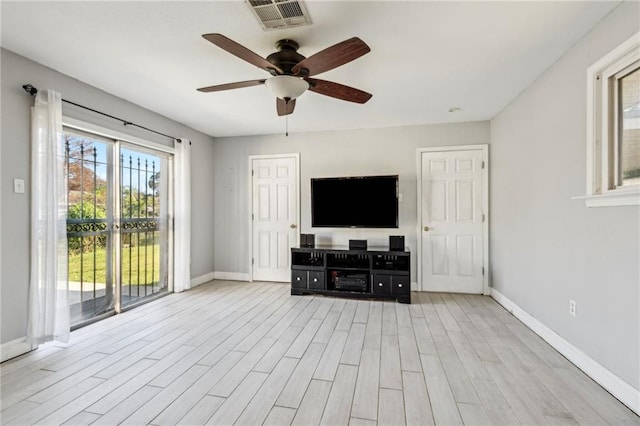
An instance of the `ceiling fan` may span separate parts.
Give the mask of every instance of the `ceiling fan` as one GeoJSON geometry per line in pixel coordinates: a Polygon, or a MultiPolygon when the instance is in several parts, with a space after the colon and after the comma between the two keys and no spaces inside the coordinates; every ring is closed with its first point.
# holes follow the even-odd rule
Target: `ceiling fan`
{"type": "Polygon", "coordinates": [[[295,41],[288,39],[279,40],[276,44],[277,51],[264,58],[232,40],[220,34],[204,34],[202,37],[224,50],[270,73],[272,77],[265,79],[251,80],[204,87],[196,89],[201,92],[213,92],[262,85],[266,85],[276,96],[276,109],[279,116],[289,115],[294,111],[296,98],[307,90],[341,100],[363,104],[371,98],[371,94],[358,89],[330,81],[318,79],[310,77],[338,67],[352,61],[369,52],[371,48],[356,36],[327,48],[307,58],[297,52],[299,45],[295,41]]]}

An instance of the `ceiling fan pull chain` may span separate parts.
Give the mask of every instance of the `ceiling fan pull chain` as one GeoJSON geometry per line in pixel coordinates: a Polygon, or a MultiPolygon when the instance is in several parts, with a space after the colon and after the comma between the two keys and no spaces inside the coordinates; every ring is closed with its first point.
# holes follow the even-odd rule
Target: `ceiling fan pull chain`
{"type": "Polygon", "coordinates": [[[288,127],[288,115],[285,116],[286,124],[286,130],[285,134],[287,138],[289,136],[288,127]]]}

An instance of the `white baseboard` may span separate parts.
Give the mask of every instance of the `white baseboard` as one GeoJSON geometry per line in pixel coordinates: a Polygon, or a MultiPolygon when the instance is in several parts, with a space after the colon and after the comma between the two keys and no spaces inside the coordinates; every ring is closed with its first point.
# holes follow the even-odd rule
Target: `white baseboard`
{"type": "Polygon", "coordinates": [[[26,342],[26,337],[21,338],[6,342],[0,345],[0,362],[3,362],[7,360],[23,354],[36,348],[30,344],[26,342]]]}
{"type": "MultiPolygon", "coordinates": [[[[215,280],[240,281],[248,282],[251,281],[249,273],[228,272],[222,271],[214,271],[191,279],[190,284],[190,288],[193,288],[199,285],[215,280]]],[[[417,285],[416,283],[412,283],[413,286],[417,285]]]]}
{"type": "Polygon", "coordinates": [[[538,335],[600,385],[636,413],[640,415],[640,390],[636,389],[594,360],[543,324],[495,289],[491,288],[491,297],[538,335]]]}
{"type": "Polygon", "coordinates": [[[250,277],[249,273],[228,272],[220,271],[216,271],[212,273],[214,274],[214,279],[224,280],[237,281],[245,281],[250,282],[250,277]]]}
{"type": "Polygon", "coordinates": [[[197,286],[213,280],[214,278],[215,280],[215,273],[213,272],[209,272],[209,273],[193,278],[190,281],[190,288],[193,288],[197,286]]]}
{"type": "Polygon", "coordinates": [[[248,273],[225,272],[221,271],[214,271],[191,279],[190,284],[190,288],[215,280],[245,281],[250,281],[248,273]]]}

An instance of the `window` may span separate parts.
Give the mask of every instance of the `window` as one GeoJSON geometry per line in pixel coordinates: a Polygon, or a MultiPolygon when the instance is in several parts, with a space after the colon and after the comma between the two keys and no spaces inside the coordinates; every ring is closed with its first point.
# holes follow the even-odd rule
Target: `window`
{"type": "Polygon", "coordinates": [[[586,203],[588,207],[634,205],[640,205],[640,33],[638,33],[589,68],[587,75],[588,80],[587,155],[587,192],[586,203]]]}
{"type": "Polygon", "coordinates": [[[640,61],[636,61],[629,69],[625,69],[617,78],[618,88],[617,93],[619,97],[617,112],[616,126],[620,136],[616,138],[618,142],[619,170],[617,174],[617,184],[621,187],[640,184],[640,61]]]}

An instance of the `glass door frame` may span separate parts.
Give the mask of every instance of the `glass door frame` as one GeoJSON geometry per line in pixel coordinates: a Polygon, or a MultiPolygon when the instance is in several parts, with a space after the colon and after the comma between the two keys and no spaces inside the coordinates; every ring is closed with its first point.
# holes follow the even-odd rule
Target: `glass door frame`
{"type": "Polygon", "coordinates": [[[109,206],[107,214],[107,225],[111,230],[110,243],[112,247],[109,253],[114,291],[114,306],[106,312],[87,319],[73,325],[72,330],[84,326],[112,315],[117,314],[173,292],[174,252],[174,166],[173,158],[174,154],[173,146],[164,145],[143,139],[121,132],[89,123],[67,116],[63,116],[63,127],[72,132],[78,132],[93,136],[97,139],[106,139],[110,144],[107,153],[108,164],[107,171],[107,178],[112,182],[112,188],[108,191],[107,202],[109,206]],[[122,280],[121,275],[121,218],[121,175],[120,154],[123,147],[155,155],[159,155],[166,164],[167,171],[166,182],[167,198],[166,202],[167,223],[165,229],[167,240],[166,262],[167,274],[167,286],[166,290],[123,307],[121,289],[122,280]]]}

